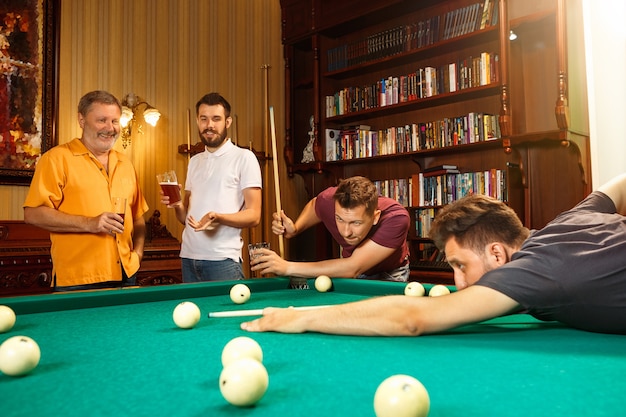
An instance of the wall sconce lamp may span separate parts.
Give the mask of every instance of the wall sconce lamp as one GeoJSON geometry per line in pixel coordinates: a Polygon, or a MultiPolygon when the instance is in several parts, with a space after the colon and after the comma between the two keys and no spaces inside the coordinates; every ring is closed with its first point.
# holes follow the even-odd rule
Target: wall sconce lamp
{"type": "MultiPolygon", "coordinates": [[[[142,106],[144,108],[143,115],[143,121],[155,127],[161,115],[159,111],[144,100],[133,93],[129,93],[122,99],[122,114],[120,118],[122,145],[124,149],[131,143],[131,140],[133,124],[137,122],[137,113],[142,106]]],[[[141,123],[137,127],[138,133],[143,134],[141,123]]]]}

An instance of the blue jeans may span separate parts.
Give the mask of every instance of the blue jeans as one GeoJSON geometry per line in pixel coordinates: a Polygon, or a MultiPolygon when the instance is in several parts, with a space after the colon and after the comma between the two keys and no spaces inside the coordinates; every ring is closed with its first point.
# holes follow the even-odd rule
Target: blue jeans
{"type": "Polygon", "coordinates": [[[216,261],[204,260],[198,260],[186,258],[182,258],[182,275],[184,283],[188,283],[208,281],[214,281],[235,280],[244,279],[242,267],[242,263],[229,259],[216,261]]]}

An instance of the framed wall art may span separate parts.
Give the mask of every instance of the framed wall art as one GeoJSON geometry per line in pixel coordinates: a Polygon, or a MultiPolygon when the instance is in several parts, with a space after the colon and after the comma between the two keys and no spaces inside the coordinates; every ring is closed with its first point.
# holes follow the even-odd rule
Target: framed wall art
{"type": "Polygon", "coordinates": [[[59,0],[3,0],[0,4],[0,184],[28,185],[33,175],[36,163],[40,156],[58,142],[55,136],[58,74],[59,20],[59,0]]]}

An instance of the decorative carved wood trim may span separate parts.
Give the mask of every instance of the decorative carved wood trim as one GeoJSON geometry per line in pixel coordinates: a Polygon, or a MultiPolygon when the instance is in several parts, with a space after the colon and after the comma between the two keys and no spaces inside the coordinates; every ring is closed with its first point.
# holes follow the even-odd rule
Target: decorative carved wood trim
{"type": "MultiPolygon", "coordinates": [[[[53,268],[50,250],[49,232],[21,221],[0,221],[0,296],[48,293],[52,291],[53,268]]],[[[182,275],[180,255],[180,244],[160,221],[160,212],[156,209],[147,221],[146,228],[147,232],[144,256],[140,269],[137,274],[137,285],[158,285],[178,283],[182,282],[182,275]]]]}
{"type": "Polygon", "coordinates": [[[556,28],[557,32],[556,36],[558,56],[558,95],[555,108],[555,115],[558,128],[566,131],[570,125],[570,113],[568,101],[568,85],[567,62],[567,48],[565,0],[558,0],[556,22],[556,28]]]}
{"type": "Polygon", "coordinates": [[[146,239],[151,242],[154,239],[174,239],[170,232],[167,229],[166,225],[161,224],[160,218],[161,214],[159,210],[154,210],[152,216],[148,219],[147,223],[146,234],[147,234],[146,239]]]}

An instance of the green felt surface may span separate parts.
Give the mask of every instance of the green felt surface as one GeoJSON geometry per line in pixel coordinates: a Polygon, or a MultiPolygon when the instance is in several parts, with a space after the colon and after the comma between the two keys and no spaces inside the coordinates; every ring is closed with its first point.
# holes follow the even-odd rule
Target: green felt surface
{"type": "Polygon", "coordinates": [[[17,378],[0,375],[0,416],[373,416],[373,398],[377,385],[388,376],[401,373],[415,376],[426,386],[431,398],[431,416],[618,416],[626,409],[626,337],[596,334],[569,329],[554,323],[541,323],[526,315],[507,317],[437,335],[412,338],[359,337],[312,334],[288,335],[272,333],[250,334],[238,329],[242,318],[208,319],[208,311],[262,308],[269,305],[279,306],[332,304],[358,300],[369,296],[403,292],[403,284],[335,280],[335,291],[323,295],[312,290],[288,290],[286,279],[248,281],[253,292],[250,302],[237,307],[227,296],[232,283],[214,283],[0,299],[0,304],[10,304],[18,313],[18,320],[12,331],[0,335],[0,342],[14,335],[29,335],[39,343],[42,353],[40,365],[29,375],[17,378]],[[229,405],[221,396],[217,383],[221,368],[221,349],[230,339],[244,334],[258,340],[264,351],[264,363],[270,376],[269,390],[255,407],[242,409],[229,405]],[[192,330],[177,329],[171,318],[174,307],[182,300],[195,301],[204,313],[200,323],[192,330]]]}

